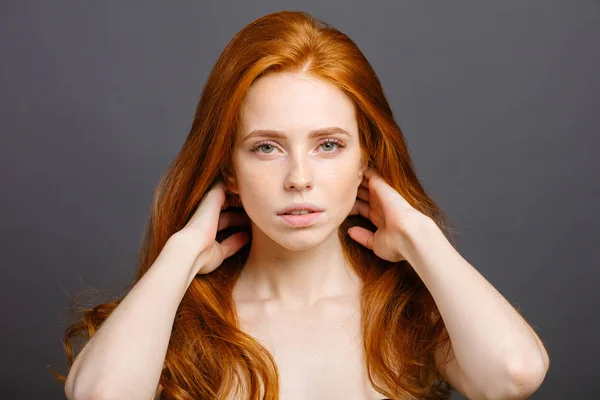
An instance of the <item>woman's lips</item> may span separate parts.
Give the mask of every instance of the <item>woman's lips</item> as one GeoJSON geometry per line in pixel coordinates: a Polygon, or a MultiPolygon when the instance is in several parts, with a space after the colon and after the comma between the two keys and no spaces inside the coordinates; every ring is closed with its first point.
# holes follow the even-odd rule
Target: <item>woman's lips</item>
{"type": "Polygon", "coordinates": [[[294,215],[292,214],[282,214],[277,216],[283,220],[283,221],[291,226],[295,227],[299,227],[308,226],[314,224],[320,216],[321,216],[322,212],[313,212],[311,213],[294,215]]]}

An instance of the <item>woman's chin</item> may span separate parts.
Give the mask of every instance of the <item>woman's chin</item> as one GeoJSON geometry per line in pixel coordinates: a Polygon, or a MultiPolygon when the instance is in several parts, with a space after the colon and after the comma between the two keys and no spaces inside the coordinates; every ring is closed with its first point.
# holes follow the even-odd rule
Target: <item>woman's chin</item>
{"type": "Polygon", "coordinates": [[[337,228],[328,233],[321,229],[296,229],[294,230],[289,230],[273,232],[270,236],[273,241],[277,243],[282,247],[292,251],[305,251],[317,247],[326,241],[333,234],[337,235],[337,228]]]}

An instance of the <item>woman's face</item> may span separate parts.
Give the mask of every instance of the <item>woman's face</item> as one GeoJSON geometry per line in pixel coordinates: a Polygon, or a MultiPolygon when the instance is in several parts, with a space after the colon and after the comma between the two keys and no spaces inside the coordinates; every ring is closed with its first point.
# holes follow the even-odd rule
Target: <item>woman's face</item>
{"type": "Polygon", "coordinates": [[[316,246],[337,230],[353,208],[363,175],[357,123],[353,103],[344,93],[331,84],[313,77],[292,73],[273,73],[256,80],[249,90],[241,111],[241,124],[233,154],[233,161],[236,179],[229,188],[238,193],[242,204],[252,223],[252,235],[264,234],[283,247],[292,250],[299,250],[316,246]],[[292,203],[310,203],[323,210],[311,225],[300,227],[290,226],[277,214],[292,203]],[[328,128],[332,130],[322,136],[310,136],[311,132],[328,128]],[[278,131],[280,137],[270,137],[258,130],[278,131]]]}

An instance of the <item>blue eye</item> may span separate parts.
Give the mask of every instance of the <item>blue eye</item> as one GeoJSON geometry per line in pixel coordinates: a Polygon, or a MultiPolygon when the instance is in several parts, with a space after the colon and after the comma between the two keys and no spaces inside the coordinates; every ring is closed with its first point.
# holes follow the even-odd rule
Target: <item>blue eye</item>
{"type": "MultiPolygon", "coordinates": [[[[330,144],[335,145],[339,147],[343,147],[341,143],[342,142],[340,142],[336,140],[329,140],[328,138],[328,140],[320,144],[320,146],[322,146],[330,144]]],[[[333,150],[335,149],[331,147],[330,147],[329,148],[333,150]]],[[[331,151],[326,151],[329,152],[333,152],[331,151]]]]}
{"type": "MultiPolygon", "coordinates": [[[[251,151],[256,151],[261,148],[265,147],[269,147],[273,149],[275,147],[270,144],[260,144],[256,146],[255,146],[253,150],[251,151]]],[[[263,154],[271,154],[272,152],[272,151],[270,152],[266,152],[263,154]]]]}

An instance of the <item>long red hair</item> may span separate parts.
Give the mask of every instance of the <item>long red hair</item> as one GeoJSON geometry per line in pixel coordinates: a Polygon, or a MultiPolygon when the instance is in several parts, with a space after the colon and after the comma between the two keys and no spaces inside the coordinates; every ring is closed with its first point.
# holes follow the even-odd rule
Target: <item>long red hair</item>
{"type": "MultiPolygon", "coordinates": [[[[267,15],[252,22],[240,31],[224,49],[202,91],[190,131],[181,150],[158,185],[140,253],[134,285],[152,265],[170,236],[183,228],[205,194],[215,182],[232,177],[231,152],[239,122],[240,107],[251,84],[266,73],[283,71],[309,74],[333,84],[347,95],[355,105],[362,151],[371,166],[415,208],[433,219],[453,244],[455,239],[446,217],[419,183],[402,133],[394,118],[378,77],[356,44],[347,36],[331,26],[304,12],[281,11],[267,15]]],[[[394,399],[448,399],[452,390],[437,369],[434,360],[434,350],[448,345],[450,339],[436,304],[423,282],[407,261],[392,263],[381,259],[349,237],[347,228],[358,225],[374,231],[376,226],[362,216],[354,215],[347,218],[337,231],[345,254],[364,283],[361,297],[362,329],[369,379],[376,390],[394,399]]],[[[160,381],[163,388],[162,398],[184,400],[223,398],[242,383],[249,389],[249,399],[277,399],[279,390],[278,373],[273,357],[259,342],[239,328],[232,292],[235,281],[247,257],[250,246],[246,245],[210,274],[195,276],[177,310],[160,381]]],[[[83,309],[75,322],[67,328],[64,345],[70,368],[75,358],[72,340],[77,337],[88,340],[122,300],[124,296],[114,301],[83,309]]],[[[53,372],[63,384],[66,376],[53,372]]]]}

